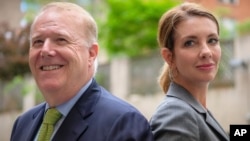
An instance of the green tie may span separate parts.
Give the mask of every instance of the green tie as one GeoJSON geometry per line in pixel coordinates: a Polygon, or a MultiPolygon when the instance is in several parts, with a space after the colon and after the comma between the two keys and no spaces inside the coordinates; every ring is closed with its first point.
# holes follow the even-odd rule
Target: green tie
{"type": "Polygon", "coordinates": [[[38,136],[38,141],[50,141],[50,139],[54,129],[54,126],[59,119],[61,118],[62,114],[54,108],[50,108],[50,110],[49,108],[45,114],[42,125],[41,126],[38,136]]]}

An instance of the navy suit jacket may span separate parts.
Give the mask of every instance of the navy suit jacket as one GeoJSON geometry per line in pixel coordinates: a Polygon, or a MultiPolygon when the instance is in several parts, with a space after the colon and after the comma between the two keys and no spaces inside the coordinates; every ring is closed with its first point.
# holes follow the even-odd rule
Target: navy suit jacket
{"type": "MultiPolygon", "coordinates": [[[[97,84],[95,79],[90,86],[86,91],[80,98],[73,107],[68,114],[52,140],[55,141],[153,141],[153,136],[148,122],[146,118],[137,110],[129,104],[119,99],[111,94],[102,87],[97,84]]],[[[45,103],[36,106],[27,112],[22,115],[18,117],[14,124],[12,131],[11,137],[11,141],[33,141],[38,131],[41,124],[45,108],[45,103]]]]}

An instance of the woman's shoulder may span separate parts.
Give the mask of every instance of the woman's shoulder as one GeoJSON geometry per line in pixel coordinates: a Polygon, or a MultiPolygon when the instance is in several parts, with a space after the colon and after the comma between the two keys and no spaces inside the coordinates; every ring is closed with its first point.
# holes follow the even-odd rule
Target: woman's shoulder
{"type": "Polygon", "coordinates": [[[165,98],[160,104],[157,109],[158,110],[165,110],[163,109],[172,110],[178,110],[193,111],[191,105],[187,102],[184,100],[177,97],[170,96],[166,96],[165,98]]]}
{"type": "Polygon", "coordinates": [[[192,107],[189,103],[186,102],[181,99],[179,99],[175,97],[169,97],[167,96],[160,104],[157,108],[153,115],[152,114],[152,119],[158,119],[162,117],[165,118],[169,118],[170,121],[171,119],[171,118],[176,120],[177,119],[191,119],[195,121],[197,120],[197,116],[199,116],[199,115],[192,107]]]}

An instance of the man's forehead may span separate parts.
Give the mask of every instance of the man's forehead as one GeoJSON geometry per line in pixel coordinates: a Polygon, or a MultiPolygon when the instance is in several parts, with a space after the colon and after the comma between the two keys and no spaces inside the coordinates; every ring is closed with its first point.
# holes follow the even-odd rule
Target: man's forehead
{"type": "Polygon", "coordinates": [[[33,25],[45,26],[49,25],[50,26],[61,25],[68,24],[72,25],[72,23],[77,23],[77,20],[80,19],[75,17],[78,17],[74,14],[72,14],[67,11],[61,11],[59,12],[55,10],[47,10],[43,12],[42,12],[38,15],[34,21],[33,25]]]}

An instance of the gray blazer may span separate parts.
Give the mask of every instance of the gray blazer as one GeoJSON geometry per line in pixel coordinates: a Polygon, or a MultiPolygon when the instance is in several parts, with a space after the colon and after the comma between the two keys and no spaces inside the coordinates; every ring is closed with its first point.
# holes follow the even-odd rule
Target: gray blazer
{"type": "Polygon", "coordinates": [[[171,83],[169,89],[165,98],[163,102],[159,106],[154,114],[150,120],[150,124],[153,132],[155,141],[229,141],[228,135],[219,124],[208,110],[207,110],[196,101],[189,92],[179,85],[175,83],[171,83]]]}

